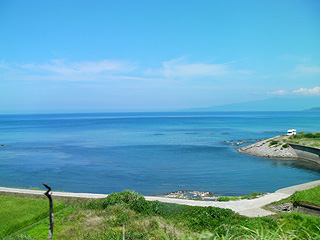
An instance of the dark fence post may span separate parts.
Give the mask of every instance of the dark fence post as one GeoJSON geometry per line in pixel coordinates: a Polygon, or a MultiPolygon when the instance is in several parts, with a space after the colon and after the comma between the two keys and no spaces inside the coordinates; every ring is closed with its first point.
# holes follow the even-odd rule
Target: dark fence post
{"type": "Polygon", "coordinates": [[[51,191],[51,187],[43,183],[42,183],[47,189],[47,191],[43,194],[46,195],[48,197],[49,201],[49,214],[50,222],[49,231],[48,240],[52,240],[53,234],[54,221],[53,217],[54,219],[53,212],[53,203],[50,191],[51,191]]]}

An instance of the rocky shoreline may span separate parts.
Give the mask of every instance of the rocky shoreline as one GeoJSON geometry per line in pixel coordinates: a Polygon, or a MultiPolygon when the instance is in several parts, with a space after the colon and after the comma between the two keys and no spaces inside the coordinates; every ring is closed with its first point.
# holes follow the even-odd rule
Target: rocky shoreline
{"type": "Polygon", "coordinates": [[[253,143],[258,142],[264,140],[262,139],[246,139],[244,140],[234,140],[222,141],[221,143],[225,144],[229,144],[234,146],[238,146],[246,143],[253,143]]]}
{"type": "Polygon", "coordinates": [[[265,195],[265,193],[260,193],[242,196],[226,196],[216,195],[216,193],[214,193],[206,191],[194,191],[183,190],[179,191],[175,191],[161,196],[162,197],[172,198],[183,199],[193,200],[214,201],[227,201],[245,199],[250,199],[259,198],[265,195]]]}
{"type": "Polygon", "coordinates": [[[184,190],[180,191],[176,191],[169,193],[165,194],[164,197],[175,198],[184,199],[203,200],[208,200],[215,201],[220,197],[218,196],[214,196],[214,193],[206,191],[193,191],[184,190]]]}

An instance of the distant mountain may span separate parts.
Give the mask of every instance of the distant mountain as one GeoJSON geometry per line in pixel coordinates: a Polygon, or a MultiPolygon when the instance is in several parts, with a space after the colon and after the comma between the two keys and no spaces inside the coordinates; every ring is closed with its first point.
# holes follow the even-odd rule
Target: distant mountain
{"type": "Polygon", "coordinates": [[[311,108],[304,111],[320,111],[320,107],[316,107],[312,108],[311,108]]]}
{"type": "Polygon", "coordinates": [[[253,101],[238,103],[224,105],[214,106],[206,108],[199,108],[187,109],[183,111],[302,111],[306,109],[312,109],[316,105],[320,105],[320,97],[300,97],[298,98],[272,98],[261,100],[253,101]]]}

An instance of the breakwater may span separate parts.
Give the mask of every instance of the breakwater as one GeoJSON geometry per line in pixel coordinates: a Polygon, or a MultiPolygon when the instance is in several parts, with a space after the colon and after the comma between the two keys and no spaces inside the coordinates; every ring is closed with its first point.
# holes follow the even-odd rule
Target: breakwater
{"type": "Polygon", "coordinates": [[[276,137],[260,141],[247,146],[242,147],[236,150],[238,151],[238,152],[255,156],[259,157],[270,158],[277,158],[294,159],[298,159],[298,156],[292,147],[291,146],[282,142],[283,136],[276,136],[276,137]]]}
{"type": "Polygon", "coordinates": [[[318,148],[311,147],[293,144],[282,141],[288,137],[280,135],[275,137],[257,142],[237,149],[238,152],[255,156],[259,157],[281,159],[302,159],[314,162],[315,163],[320,164],[320,149],[318,148]]]}

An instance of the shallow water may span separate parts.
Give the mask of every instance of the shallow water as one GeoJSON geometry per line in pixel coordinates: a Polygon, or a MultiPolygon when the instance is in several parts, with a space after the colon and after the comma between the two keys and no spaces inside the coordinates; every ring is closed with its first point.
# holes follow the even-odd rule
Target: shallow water
{"type": "Polygon", "coordinates": [[[40,182],[45,182],[57,190],[79,192],[108,193],[130,189],[148,195],[162,194],[180,190],[193,190],[214,192],[220,195],[244,195],[253,191],[270,192],[280,188],[320,179],[320,167],[307,162],[264,159],[238,153],[235,146],[222,142],[231,140],[268,138],[285,133],[287,129],[295,128],[299,131],[312,132],[319,132],[320,120],[320,112],[251,112],[185,113],[177,113],[124,113],[78,114],[26,115],[0,115],[0,143],[6,144],[0,150],[0,185],[10,187],[41,187],[40,182]]]}

